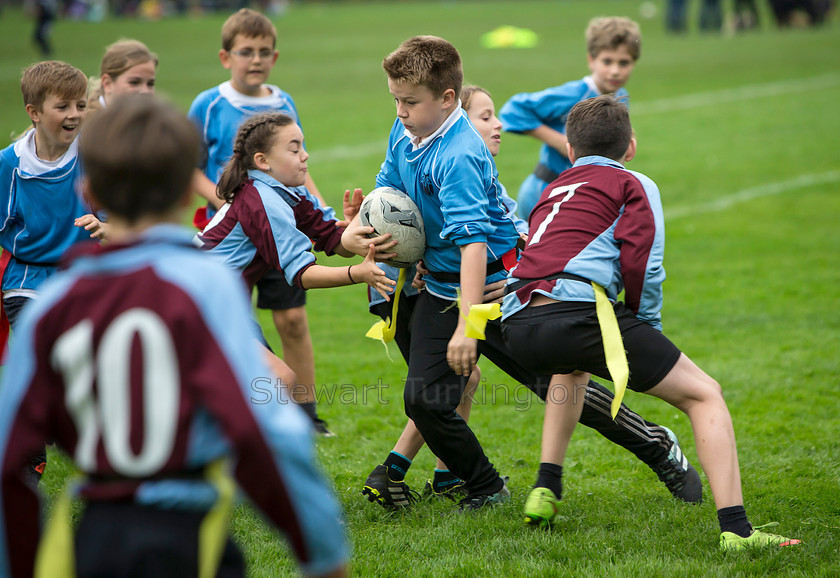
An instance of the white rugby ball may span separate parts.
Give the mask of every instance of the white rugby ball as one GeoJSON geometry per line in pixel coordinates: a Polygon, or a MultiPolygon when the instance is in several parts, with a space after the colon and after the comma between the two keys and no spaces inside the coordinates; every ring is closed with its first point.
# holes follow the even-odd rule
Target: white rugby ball
{"type": "Polygon", "coordinates": [[[385,262],[395,267],[402,268],[410,267],[423,257],[425,249],[425,231],[420,209],[406,193],[390,187],[379,187],[370,192],[365,198],[360,208],[360,225],[374,227],[374,236],[390,233],[398,243],[390,252],[396,252],[397,256],[385,262]]]}

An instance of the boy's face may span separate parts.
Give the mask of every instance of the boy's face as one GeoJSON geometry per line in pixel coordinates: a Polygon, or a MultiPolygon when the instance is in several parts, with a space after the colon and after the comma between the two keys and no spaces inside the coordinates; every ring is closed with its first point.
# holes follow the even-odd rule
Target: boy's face
{"type": "Polygon", "coordinates": [[[588,56],[589,67],[594,81],[597,87],[602,94],[614,93],[626,84],[633,70],[635,63],[626,46],[621,45],[614,50],[603,50],[596,57],[588,56]]]}
{"type": "Polygon", "coordinates": [[[498,153],[500,148],[502,124],[496,115],[493,100],[485,92],[475,91],[469,101],[469,106],[467,110],[468,116],[475,127],[484,140],[491,154],[495,157],[498,153]]]}
{"type": "Polygon", "coordinates": [[[290,124],[276,130],[271,149],[266,152],[256,153],[254,160],[257,167],[270,175],[285,186],[294,187],[304,185],[307,173],[307,160],[309,156],[303,146],[303,134],[298,124],[290,124]]]}
{"type": "MultiPolygon", "coordinates": [[[[53,94],[48,94],[40,110],[31,104],[26,105],[26,109],[36,128],[36,145],[39,156],[44,155],[51,156],[56,153],[63,154],[78,135],[81,126],[86,116],[87,99],[85,94],[71,99],[53,94]]],[[[45,160],[55,160],[46,158],[41,157],[45,160]]]]}
{"type": "Polygon", "coordinates": [[[247,37],[237,34],[229,51],[220,50],[220,59],[224,67],[231,71],[231,83],[234,89],[243,94],[250,96],[262,96],[262,86],[267,80],[272,68],[278,57],[278,52],[274,48],[272,38],[264,36],[254,37],[247,37]]]}
{"type": "Polygon", "coordinates": [[[107,102],[112,98],[126,94],[138,93],[143,94],[153,94],[155,90],[156,72],[155,63],[152,61],[136,64],[115,78],[107,74],[103,75],[102,80],[102,87],[107,102]]]}
{"type": "Polygon", "coordinates": [[[426,86],[397,81],[388,78],[388,84],[389,90],[393,96],[396,104],[397,115],[405,128],[415,137],[424,138],[429,136],[437,130],[445,120],[455,104],[454,90],[448,89],[439,97],[435,97],[434,93],[426,86]]]}

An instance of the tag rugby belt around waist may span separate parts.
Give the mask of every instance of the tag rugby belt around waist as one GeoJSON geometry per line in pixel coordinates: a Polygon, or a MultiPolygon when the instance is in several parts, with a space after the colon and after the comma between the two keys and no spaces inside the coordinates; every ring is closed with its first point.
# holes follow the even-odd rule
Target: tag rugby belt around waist
{"type": "Polygon", "coordinates": [[[506,285],[505,290],[505,295],[514,292],[531,283],[538,281],[551,281],[559,279],[565,279],[579,281],[587,284],[591,284],[591,280],[585,278],[571,273],[561,272],[556,274],[541,278],[531,279],[519,279],[513,283],[506,285]]]}
{"type": "Polygon", "coordinates": [[[559,173],[553,171],[543,163],[538,163],[533,172],[534,175],[541,180],[549,183],[553,181],[559,177],[559,173]]]}
{"type": "MultiPolygon", "coordinates": [[[[460,283],[460,272],[443,272],[429,271],[429,274],[433,276],[438,281],[446,283],[460,283]]],[[[503,270],[505,270],[504,257],[487,264],[486,271],[486,276],[490,276],[503,270]]]]}

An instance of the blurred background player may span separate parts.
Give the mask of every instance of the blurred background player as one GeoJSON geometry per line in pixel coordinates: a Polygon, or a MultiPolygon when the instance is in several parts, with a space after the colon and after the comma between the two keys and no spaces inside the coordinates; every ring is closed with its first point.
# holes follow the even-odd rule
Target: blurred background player
{"type": "Polygon", "coordinates": [[[151,52],[144,43],[133,39],[122,39],[107,47],[101,61],[99,76],[91,78],[89,96],[89,109],[96,110],[107,107],[115,98],[125,94],[153,94],[155,90],[157,69],[159,62],[157,55],[151,52]]]}
{"type": "Polygon", "coordinates": [[[293,403],[252,404],[251,381],[269,374],[257,347],[245,289],[237,275],[194,248],[189,233],[178,225],[190,200],[189,186],[199,151],[199,137],[183,114],[149,96],[125,96],[94,117],[80,145],[86,168],[85,188],[110,214],[110,243],[104,247],[92,244],[79,249],[68,270],[56,276],[37,303],[27,308],[12,352],[17,362],[4,372],[0,396],[0,463],[2,467],[0,575],[33,576],[39,532],[38,495],[20,476],[21,465],[50,438],[67,451],[85,477],[77,492],[86,505],[73,541],[69,536],[69,508],[56,506],[57,517],[48,526],[38,559],[38,575],[117,576],[244,576],[243,562],[226,529],[233,489],[227,467],[255,506],[284,533],[305,574],[343,576],[348,555],[337,501],[316,467],[309,421],[293,403]]]}
{"type": "Polygon", "coordinates": [[[628,94],[624,88],[640,56],[641,46],[641,36],[638,24],[626,18],[614,17],[604,17],[591,20],[586,30],[587,59],[591,74],[581,79],[533,93],[521,93],[513,96],[502,106],[499,116],[506,132],[530,135],[542,142],[538,165],[521,185],[517,197],[520,218],[527,219],[545,187],[571,165],[565,151],[565,124],[568,113],[577,102],[600,94],[613,93],[620,97],[628,94]]]}
{"type": "MultiPolygon", "coordinates": [[[[208,202],[205,218],[196,217],[196,226],[202,230],[222,202],[216,195],[216,185],[233,152],[233,145],[238,129],[244,120],[259,112],[280,111],[289,115],[300,125],[296,104],[290,95],[276,86],[266,83],[279,54],[275,47],[277,36],[276,28],[266,16],[250,9],[241,9],[227,19],[222,28],[222,47],[218,54],[223,67],[230,71],[230,80],[199,94],[193,102],[188,115],[198,128],[202,136],[206,152],[202,171],[197,171],[193,184],[195,191],[208,202]]],[[[303,289],[288,284],[280,272],[268,271],[265,277],[257,282],[257,308],[270,310],[283,347],[282,358],[295,375],[286,380],[302,387],[294,387],[293,398],[312,419],[318,432],[327,436],[332,435],[325,421],[318,416],[316,405],[314,354],[305,307],[306,294],[303,289]]],[[[325,205],[311,176],[307,173],[305,183],[308,191],[325,205]]]]}

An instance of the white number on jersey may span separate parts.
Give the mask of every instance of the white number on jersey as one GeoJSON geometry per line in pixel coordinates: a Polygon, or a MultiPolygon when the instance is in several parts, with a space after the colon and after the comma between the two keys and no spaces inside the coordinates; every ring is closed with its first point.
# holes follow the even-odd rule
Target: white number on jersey
{"type": "Polygon", "coordinates": [[[75,456],[76,462],[83,471],[96,470],[96,448],[101,438],[108,461],[118,473],[132,477],[147,476],[160,470],[170,457],[175,442],[180,392],[179,370],[173,341],[167,326],[155,312],[141,308],[134,308],[121,313],[104,332],[94,359],[93,344],[93,322],[85,319],[63,334],[56,342],[51,359],[53,367],[63,374],[66,384],[65,403],[79,433],[75,456]],[[142,362],[143,438],[139,453],[135,455],[130,444],[131,413],[130,408],[131,393],[130,388],[131,354],[135,338],[139,339],[142,362]],[[94,394],[94,380],[98,391],[94,394]]]}
{"type": "Polygon", "coordinates": [[[561,194],[566,193],[565,197],[561,200],[554,203],[551,211],[539,226],[534,234],[530,239],[528,244],[529,246],[538,243],[547,228],[553,220],[559,211],[561,205],[573,197],[577,188],[588,182],[582,182],[555,188],[550,193],[547,198],[552,198],[561,194]]]}

